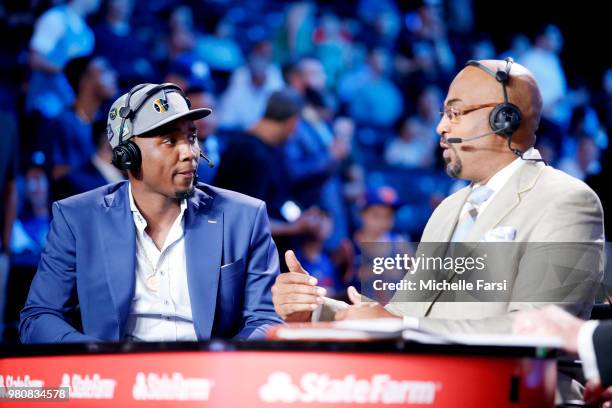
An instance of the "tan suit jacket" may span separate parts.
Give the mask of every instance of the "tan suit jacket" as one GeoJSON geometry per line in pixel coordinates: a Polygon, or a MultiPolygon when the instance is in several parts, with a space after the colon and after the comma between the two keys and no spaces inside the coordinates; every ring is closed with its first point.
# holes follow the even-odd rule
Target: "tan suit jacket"
{"type": "MultiPolygon", "coordinates": [[[[485,240],[487,232],[502,227],[511,227],[516,234],[513,240],[516,244],[507,247],[513,249],[499,271],[511,288],[511,297],[502,302],[397,302],[393,300],[387,305],[387,309],[397,315],[418,317],[420,328],[441,333],[509,333],[511,329],[511,313],[520,310],[535,308],[547,303],[561,303],[580,317],[588,318],[596,294],[603,276],[604,262],[604,245],[603,212],[598,196],[584,183],[558,170],[540,163],[526,162],[517,170],[492,199],[488,206],[479,216],[463,241],[474,243],[485,240]],[[569,253],[576,243],[586,243],[590,252],[580,258],[569,253]],[[549,287],[554,293],[547,293],[543,301],[528,301],[530,291],[541,293],[549,287]],[[545,246],[546,254],[538,243],[559,243],[545,246]],[[560,254],[568,254],[571,265],[560,254]]],[[[461,211],[472,187],[467,186],[445,199],[436,209],[427,223],[421,240],[423,247],[426,243],[450,241],[461,211]]]]}
{"type": "MultiPolygon", "coordinates": [[[[511,177],[491,200],[487,207],[480,215],[463,241],[469,243],[475,243],[487,238],[487,233],[501,227],[511,227],[516,233],[513,240],[518,245],[510,246],[511,250],[499,271],[512,288],[510,297],[502,302],[451,302],[435,300],[423,302],[410,300],[396,293],[386,309],[399,316],[417,317],[420,328],[441,334],[464,333],[511,333],[513,312],[540,307],[549,303],[559,304],[582,318],[588,318],[603,276],[604,264],[604,235],[602,206],[596,194],[584,183],[558,170],[539,163],[525,162],[511,177]],[[546,301],[525,301],[531,293],[544,293],[548,287],[552,290],[546,294],[546,301]],[[587,251],[576,253],[576,243],[587,243],[587,251]],[[552,243],[543,249],[541,243],[552,243]]],[[[431,243],[441,243],[438,248],[449,244],[463,206],[470,192],[470,185],[447,197],[436,209],[427,223],[417,253],[424,247],[431,249],[431,243]]],[[[577,382],[571,379],[575,374],[560,372],[558,376],[557,401],[581,398],[581,391],[577,382]]],[[[317,319],[332,320],[335,312],[347,304],[329,300],[317,313],[317,319]]]]}
{"type": "MultiPolygon", "coordinates": [[[[551,303],[559,304],[582,318],[588,318],[603,276],[604,254],[603,210],[598,197],[585,183],[551,167],[538,163],[526,161],[491,199],[463,241],[475,243],[484,239],[488,232],[500,227],[511,227],[516,233],[513,241],[522,245],[511,246],[513,251],[497,274],[506,279],[512,295],[502,302],[416,301],[397,294],[385,308],[393,314],[418,318],[420,328],[437,333],[511,333],[511,313],[521,310],[531,309],[551,303]],[[588,243],[590,252],[584,256],[576,256],[565,248],[575,247],[574,243],[588,243]],[[549,288],[553,291],[543,296],[544,301],[527,301],[531,292],[540,293],[549,288]],[[538,243],[555,243],[552,253],[543,253],[538,243]],[[569,259],[559,260],[558,254],[568,252],[569,259]]],[[[467,186],[448,197],[437,207],[427,223],[417,252],[428,243],[449,243],[462,209],[472,186],[467,186]]],[[[317,312],[314,320],[333,320],[334,313],[347,304],[329,299],[317,312]]]]}

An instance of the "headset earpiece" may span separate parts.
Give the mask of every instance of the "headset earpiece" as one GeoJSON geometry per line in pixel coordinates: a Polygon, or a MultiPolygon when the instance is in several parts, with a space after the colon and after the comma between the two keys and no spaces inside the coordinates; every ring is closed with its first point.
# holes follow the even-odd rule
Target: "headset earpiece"
{"type": "Polygon", "coordinates": [[[497,134],[508,138],[512,137],[513,133],[517,131],[521,124],[522,115],[519,108],[515,105],[509,102],[506,86],[510,78],[509,74],[513,62],[512,58],[505,58],[506,64],[505,69],[499,69],[495,72],[486,66],[475,60],[471,60],[466,63],[466,66],[473,66],[486,72],[497,80],[501,84],[502,88],[504,101],[494,107],[489,116],[489,121],[491,129],[497,134]]]}
{"type": "Polygon", "coordinates": [[[522,159],[537,162],[545,162],[542,158],[534,159],[527,159],[523,158],[524,152],[518,149],[512,147],[512,135],[521,127],[522,115],[520,109],[516,105],[509,102],[506,87],[510,78],[510,71],[514,61],[509,57],[505,59],[506,65],[503,69],[499,69],[495,72],[486,66],[475,60],[471,60],[466,63],[466,66],[473,66],[486,72],[497,80],[501,84],[503,93],[504,102],[496,105],[489,115],[489,123],[492,131],[499,135],[506,137],[509,150],[522,159]]]}
{"type": "Polygon", "coordinates": [[[140,149],[133,141],[129,140],[117,146],[113,149],[112,164],[119,169],[123,171],[139,169],[142,163],[140,149]]]}
{"type": "Polygon", "coordinates": [[[520,127],[521,121],[521,114],[519,108],[515,105],[511,103],[498,104],[490,113],[489,118],[491,129],[501,136],[510,137],[520,127]]]}

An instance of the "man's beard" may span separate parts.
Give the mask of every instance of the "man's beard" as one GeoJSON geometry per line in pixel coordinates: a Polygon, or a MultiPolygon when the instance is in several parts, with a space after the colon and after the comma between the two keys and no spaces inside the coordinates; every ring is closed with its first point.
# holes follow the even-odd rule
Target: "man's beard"
{"type": "Polygon", "coordinates": [[[180,200],[192,198],[195,192],[195,186],[191,186],[190,188],[184,191],[179,191],[175,192],[175,197],[180,200]]]}
{"type": "Polygon", "coordinates": [[[195,186],[196,186],[198,182],[198,177],[197,168],[196,166],[195,176],[194,180],[192,184],[187,190],[175,192],[175,197],[180,200],[186,199],[185,200],[189,199],[194,196],[195,190],[195,186]]]}
{"type": "Polygon", "coordinates": [[[457,156],[455,164],[449,161],[446,165],[446,172],[450,177],[455,178],[459,178],[459,176],[462,170],[462,163],[459,157],[458,158],[457,156]]]}

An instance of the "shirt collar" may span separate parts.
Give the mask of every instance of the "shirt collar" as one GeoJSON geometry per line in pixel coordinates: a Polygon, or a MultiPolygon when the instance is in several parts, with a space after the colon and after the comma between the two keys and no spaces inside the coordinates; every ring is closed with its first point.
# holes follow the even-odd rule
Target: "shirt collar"
{"type": "MultiPolygon", "coordinates": [[[[147,223],[145,218],[142,215],[135,203],[133,196],[131,183],[128,182],[128,193],[129,197],[130,209],[133,214],[136,225],[137,228],[142,231],[147,227],[147,223]]],[[[178,218],[182,218],[184,214],[187,207],[187,199],[182,199],[180,206],[180,213],[178,218]]]]}
{"type": "MultiPolygon", "coordinates": [[[[518,169],[524,165],[526,161],[518,157],[516,159],[493,175],[486,184],[486,186],[495,192],[499,191],[518,169]]],[[[530,147],[524,154],[523,152],[523,157],[527,159],[538,158],[540,157],[539,153],[536,148],[530,147]]],[[[481,184],[474,184],[473,188],[478,186],[481,184]]]]}

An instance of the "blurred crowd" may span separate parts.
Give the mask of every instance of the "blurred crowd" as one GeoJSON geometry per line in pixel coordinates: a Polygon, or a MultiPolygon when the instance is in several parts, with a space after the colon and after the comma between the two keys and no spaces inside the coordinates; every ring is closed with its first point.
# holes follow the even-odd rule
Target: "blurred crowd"
{"type": "Polygon", "coordinates": [[[14,326],[45,243],[52,202],[126,177],[109,163],[112,153],[106,137],[106,121],[111,101],[138,83],[174,82],[184,89],[194,107],[211,107],[214,113],[197,124],[200,143],[215,167],[199,166],[199,180],[253,195],[266,201],[274,237],[281,253],[290,247],[331,296],[344,297],[346,285],[359,283],[359,259],[366,242],[381,242],[402,245],[417,241],[432,211],[443,198],[464,184],[445,175],[435,130],[449,81],[467,60],[512,57],[534,73],[543,95],[544,113],[536,145],[547,162],[590,184],[602,197],[605,193],[605,156],[612,123],[612,67],[602,72],[595,88],[568,79],[560,56],[565,34],[555,25],[543,23],[534,36],[512,32],[512,42],[501,46],[475,30],[472,0],[395,2],[391,0],[328,1],[126,0],[34,0],[2,2],[0,11],[0,123],[0,227],[0,313],[7,323],[6,338],[14,338],[14,326]]]}

